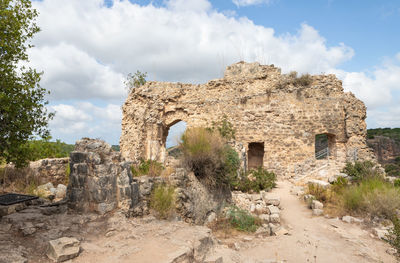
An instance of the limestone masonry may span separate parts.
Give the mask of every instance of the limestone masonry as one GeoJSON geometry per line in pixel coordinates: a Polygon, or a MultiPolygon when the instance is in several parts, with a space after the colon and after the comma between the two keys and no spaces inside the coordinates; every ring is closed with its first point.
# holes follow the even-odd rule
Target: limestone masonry
{"type": "Polygon", "coordinates": [[[369,159],[374,158],[366,143],[366,108],[363,102],[357,99],[352,93],[344,92],[341,81],[333,75],[322,75],[310,76],[308,83],[299,81],[293,74],[281,74],[280,68],[252,63],[240,62],[227,67],[223,79],[212,80],[205,84],[198,85],[177,83],[148,82],[143,86],[132,91],[123,106],[122,133],[120,143],[122,155],[129,160],[136,161],[140,158],[157,160],[163,162],[167,159],[165,145],[169,129],[174,124],[180,121],[185,121],[188,127],[202,126],[210,127],[213,121],[220,121],[225,114],[236,130],[235,148],[242,158],[242,167],[246,169],[262,165],[282,176],[289,177],[295,175],[297,170],[305,169],[303,166],[318,162],[315,157],[316,151],[324,148],[315,147],[317,135],[325,135],[327,139],[327,148],[329,159],[338,163],[360,159],[369,159]]]}

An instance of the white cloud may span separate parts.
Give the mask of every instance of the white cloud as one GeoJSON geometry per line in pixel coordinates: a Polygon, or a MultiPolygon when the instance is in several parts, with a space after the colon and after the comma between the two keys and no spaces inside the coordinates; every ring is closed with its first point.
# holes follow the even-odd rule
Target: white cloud
{"type": "MultiPolygon", "coordinates": [[[[151,4],[144,6],[132,3],[128,0],[114,1],[112,7],[105,6],[103,0],[44,0],[32,2],[40,13],[38,22],[42,30],[34,40],[35,47],[30,52],[31,64],[44,72],[41,85],[51,91],[50,103],[55,104],[72,104],[71,115],[79,109],[88,115],[90,120],[67,118],[68,114],[60,110],[52,124],[59,133],[72,134],[77,130],[81,134],[88,132],[87,136],[105,136],[109,138],[118,138],[120,134],[120,106],[126,94],[123,83],[124,76],[137,70],[148,72],[148,78],[152,80],[190,82],[204,82],[221,76],[226,66],[241,60],[250,62],[256,61],[281,67],[283,72],[294,70],[303,73],[337,72],[343,81],[345,89],[352,91],[372,109],[385,105],[394,105],[393,91],[398,89],[400,71],[396,60],[383,65],[371,72],[345,72],[338,69],[342,63],[351,59],[354,54],[353,49],[342,43],[328,46],[326,41],[315,28],[307,24],[300,25],[298,32],[279,35],[272,28],[256,25],[248,18],[229,15],[215,10],[207,0],[167,0],[164,6],[157,7],[151,4]],[[104,107],[81,101],[99,99],[104,107]]],[[[235,0],[237,5],[254,4],[271,1],[249,0],[235,0]]],[[[400,61],[400,53],[394,58],[400,61]]]]}
{"type": "Polygon", "coordinates": [[[97,106],[89,102],[77,102],[72,105],[61,104],[49,106],[49,110],[56,113],[55,117],[49,124],[53,138],[62,138],[69,143],[73,143],[78,139],[84,137],[90,137],[101,138],[111,143],[118,143],[121,129],[122,112],[120,105],[110,104],[103,106],[97,106]]]}
{"type": "MultiPolygon", "coordinates": [[[[50,76],[42,83],[45,88],[54,89],[67,79],[74,81],[71,76],[78,76],[77,80],[83,78],[86,84],[80,87],[80,97],[92,97],[95,92],[93,86],[102,84],[110,89],[116,88],[118,78],[136,70],[147,71],[150,79],[187,82],[204,82],[210,79],[222,76],[222,72],[227,65],[241,60],[271,63],[280,66],[285,70],[295,70],[302,72],[326,71],[351,58],[353,54],[352,49],[342,44],[328,48],[325,40],[314,28],[304,23],[296,34],[275,35],[274,29],[256,25],[245,17],[235,18],[214,10],[207,0],[196,1],[170,0],[165,7],[156,7],[152,5],[142,6],[133,4],[126,0],[114,2],[111,8],[102,5],[100,0],[45,0],[40,2],[33,2],[40,13],[39,22],[42,29],[35,41],[37,55],[32,56],[33,63],[43,65],[43,71],[50,76]],[[74,65],[66,70],[62,66],[51,69],[54,62],[65,66],[65,62],[74,65]],[[107,73],[114,81],[105,82],[107,73]],[[94,78],[100,83],[94,83],[94,78]]],[[[123,96],[120,88],[117,92],[107,91],[100,86],[98,96],[123,96]]],[[[60,99],[64,94],[55,92],[54,99],[60,99]]],[[[72,91],[69,96],[77,96],[72,91]]]]}
{"type": "MultiPolygon", "coordinates": [[[[346,91],[351,91],[360,99],[365,103],[369,110],[373,110],[380,107],[396,107],[400,102],[400,95],[395,92],[400,91],[400,63],[396,62],[396,58],[392,60],[388,60],[383,64],[376,67],[374,71],[370,72],[346,72],[342,70],[333,70],[332,73],[335,73],[339,78],[343,80],[343,86],[346,91]]],[[[397,125],[400,126],[400,121],[397,125]]]]}
{"type": "Polygon", "coordinates": [[[383,109],[373,110],[369,111],[369,117],[371,117],[371,127],[375,128],[382,127],[382,128],[387,127],[393,128],[398,127],[400,127],[400,106],[398,105],[393,107],[392,107],[388,110],[381,110],[383,109]]]}
{"type": "Polygon", "coordinates": [[[211,9],[211,3],[206,0],[170,0],[166,2],[169,9],[180,11],[207,11],[211,9]]]}
{"type": "Polygon", "coordinates": [[[42,78],[41,85],[52,91],[49,99],[87,99],[92,98],[115,99],[119,99],[124,96],[126,92],[123,85],[124,77],[121,73],[115,72],[110,66],[104,65],[94,57],[91,56],[87,53],[71,44],[61,42],[51,46],[40,46],[30,51],[31,64],[37,69],[45,72],[42,78]]]}
{"type": "Polygon", "coordinates": [[[256,5],[263,4],[268,4],[272,2],[272,0],[232,0],[232,1],[237,7],[244,6],[256,5]]]}

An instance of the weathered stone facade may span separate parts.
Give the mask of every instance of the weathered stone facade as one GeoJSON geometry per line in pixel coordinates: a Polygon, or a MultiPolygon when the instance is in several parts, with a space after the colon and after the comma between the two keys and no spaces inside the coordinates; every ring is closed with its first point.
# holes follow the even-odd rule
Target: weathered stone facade
{"type": "Polygon", "coordinates": [[[86,138],[76,142],[75,149],[70,155],[70,167],[71,171],[67,191],[68,204],[72,208],[83,211],[95,211],[101,214],[108,212],[118,207],[127,210],[131,207],[135,196],[139,190],[133,188],[137,185],[132,184],[132,177],[130,167],[130,163],[124,161],[119,152],[113,151],[109,145],[103,141],[86,138]]]}
{"type": "Polygon", "coordinates": [[[69,158],[67,157],[65,158],[49,158],[38,160],[39,161],[30,162],[29,167],[32,171],[33,175],[38,177],[41,179],[41,183],[51,182],[56,185],[60,183],[64,183],[67,171],[67,167],[69,163],[69,158]]]}
{"type": "Polygon", "coordinates": [[[305,85],[290,81],[291,75],[282,75],[279,68],[252,63],[240,62],[228,67],[223,79],[212,80],[205,84],[199,85],[175,83],[149,82],[143,86],[132,91],[123,106],[122,133],[120,143],[122,155],[130,160],[147,159],[154,159],[164,162],[166,158],[165,144],[169,128],[181,120],[187,122],[187,127],[202,126],[211,126],[213,121],[220,121],[225,114],[236,130],[235,147],[243,158],[243,165],[246,169],[248,163],[260,161],[249,160],[249,144],[261,146],[264,150],[261,161],[263,166],[282,176],[292,176],[296,167],[309,160],[314,159],[315,149],[315,138],[317,134],[327,134],[329,139],[329,150],[330,158],[342,163],[348,160],[373,158],[366,144],[366,106],[352,94],[343,91],[342,84],[334,75],[323,75],[311,76],[311,84],[305,85]]]}

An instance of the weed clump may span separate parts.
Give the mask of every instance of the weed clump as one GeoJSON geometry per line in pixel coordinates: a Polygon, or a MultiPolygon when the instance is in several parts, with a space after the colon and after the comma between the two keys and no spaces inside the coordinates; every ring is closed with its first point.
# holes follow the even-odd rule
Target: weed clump
{"type": "Polygon", "coordinates": [[[226,216],[231,226],[236,229],[240,231],[251,232],[255,232],[257,229],[261,224],[261,222],[257,217],[253,216],[246,211],[235,206],[231,206],[233,207],[229,207],[228,212],[227,210],[226,216]]]}
{"type": "Polygon", "coordinates": [[[131,168],[132,175],[135,177],[145,175],[147,175],[151,177],[155,177],[160,176],[164,168],[162,164],[154,160],[141,160],[139,164],[140,165],[132,165],[131,168]]]}
{"type": "Polygon", "coordinates": [[[182,135],[179,147],[182,152],[182,160],[185,166],[189,168],[196,176],[200,180],[208,186],[215,186],[227,184],[227,174],[234,173],[239,166],[239,160],[236,152],[228,145],[223,137],[217,132],[211,129],[203,128],[192,128],[186,130],[184,134],[182,135]]]}
{"type": "Polygon", "coordinates": [[[397,255],[398,256],[400,256],[400,221],[398,217],[394,216],[391,219],[392,225],[393,223],[393,228],[389,229],[389,232],[386,238],[388,242],[392,247],[396,249],[397,255]]]}
{"type": "Polygon", "coordinates": [[[344,173],[348,175],[352,178],[353,181],[359,182],[365,179],[370,178],[383,178],[383,174],[377,169],[375,164],[374,163],[370,161],[366,161],[360,162],[361,161],[357,161],[353,163],[347,161],[346,165],[342,171],[344,173]]]}
{"type": "Polygon", "coordinates": [[[174,213],[176,204],[175,203],[175,188],[172,186],[165,184],[158,184],[153,190],[151,196],[150,203],[150,207],[155,211],[158,218],[162,219],[166,219],[170,218],[173,214],[174,213]]]}
{"type": "Polygon", "coordinates": [[[293,85],[297,87],[308,87],[310,86],[312,82],[312,78],[310,74],[304,74],[299,77],[297,72],[295,71],[293,71],[286,75],[286,78],[278,83],[277,86],[280,89],[285,87],[289,85],[293,85]]]}
{"type": "Polygon", "coordinates": [[[275,187],[276,187],[276,176],[273,172],[269,172],[269,171],[261,167],[257,168],[259,169],[255,169],[245,172],[242,171],[239,175],[235,174],[234,176],[230,178],[230,185],[233,190],[238,190],[244,192],[254,192],[258,193],[262,190],[268,191],[275,187]]]}

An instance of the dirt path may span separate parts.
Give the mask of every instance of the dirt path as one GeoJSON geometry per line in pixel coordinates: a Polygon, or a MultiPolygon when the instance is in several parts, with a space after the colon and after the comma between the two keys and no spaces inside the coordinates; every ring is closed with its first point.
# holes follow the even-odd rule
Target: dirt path
{"type": "Polygon", "coordinates": [[[290,262],[330,262],[334,263],[341,262],[396,262],[394,257],[385,252],[390,246],[382,241],[372,237],[368,231],[355,224],[349,224],[337,219],[329,219],[322,217],[313,217],[310,210],[299,200],[297,196],[290,194],[291,183],[286,182],[279,182],[277,188],[272,192],[281,197],[281,203],[284,209],[281,214],[282,224],[290,229],[290,235],[271,237],[258,241],[256,245],[239,252],[243,258],[253,259],[260,262],[264,259],[283,260],[290,262]]]}
{"type": "MultiPolygon", "coordinates": [[[[253,235],[239,235],[229,241],[235,243],[236,249],[227,246],[223,239],[220,244],[214,244],[213,249],[206,251],[207,255],[215,259],[222,257],[224,263],[233,262],[237,263],[246,262],[252,263],[275,262],[330,262],[334,263],[375,262],[396,262],[394,257],[385,252],[390,246],[382,241],[372,237],[370,233],[359,225],[345,223],[337,219],[329,219],[322,217],[312,217],[311,212],[297,196],[290,194],[291,183],[286,182],[278,182],[278,186],[272,193],[281,197],[281,204],[284,209],[281,214],[282,224],[285,228],[290,229],[290,235],[266,237],[257,237],[253,235]]],[[[204,240],[208,240],[209,232],[207,228],[192,226],[179,222],[172,222],[155,220],[127,219],[120,217],[111,219],[109,234],[101,237],[97,236],[83,242],[83,253],[71,262],[86,262],[90,263],[109,262],[187,262],[176,260],[182,255],[187,255],[193,251],[193,243],[201,237],[200,248],[207,244],[204,240]]]]}

